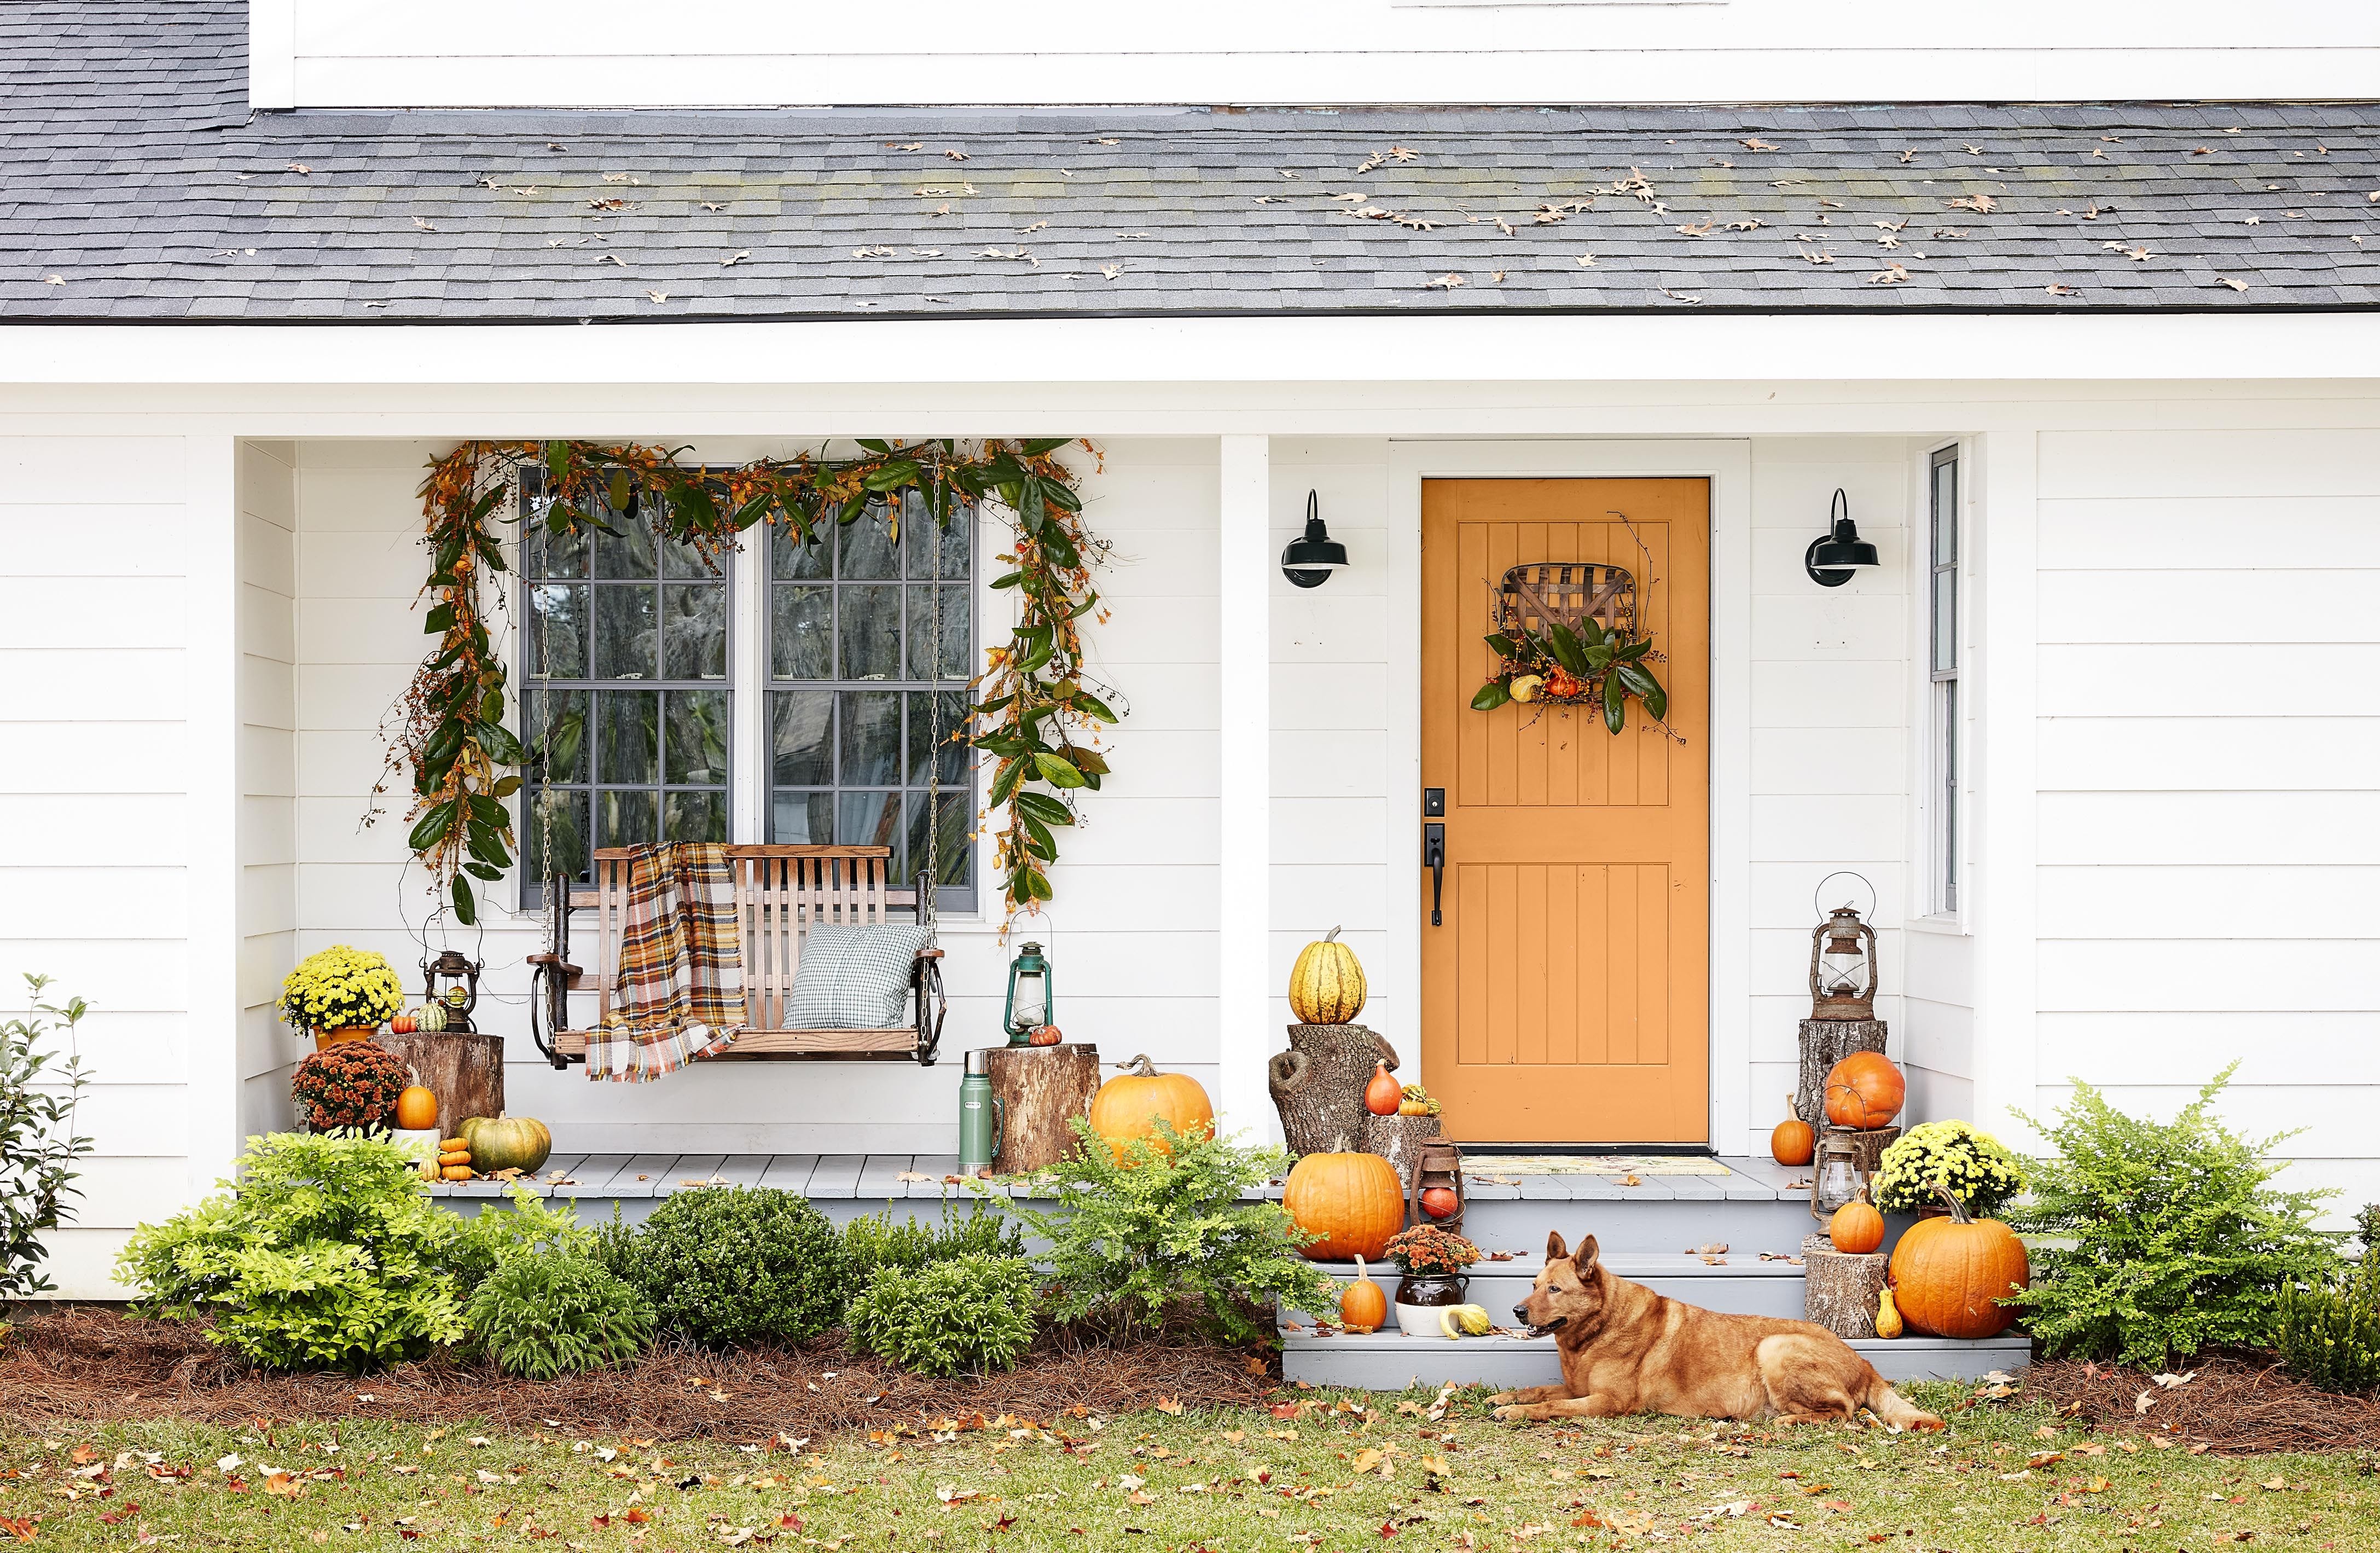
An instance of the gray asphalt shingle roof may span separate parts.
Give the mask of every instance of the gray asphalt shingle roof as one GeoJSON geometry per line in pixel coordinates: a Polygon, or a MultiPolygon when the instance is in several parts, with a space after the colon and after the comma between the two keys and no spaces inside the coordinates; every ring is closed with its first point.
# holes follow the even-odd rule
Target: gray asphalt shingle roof
{"type": "Polygon", "coordinates": [[[1714,310],[2028,310],[2359,309],[2380,305],[2380,109],[2374,103],[1245,111],[1208,109],[248,112],[243,0],[18,0],[0,6],[0,322],[531,321],[1091,314],[1714,310]]]}

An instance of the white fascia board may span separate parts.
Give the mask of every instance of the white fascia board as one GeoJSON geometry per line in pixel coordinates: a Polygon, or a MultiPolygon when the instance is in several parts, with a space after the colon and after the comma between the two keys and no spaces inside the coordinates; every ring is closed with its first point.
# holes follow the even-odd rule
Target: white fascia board
{"type": "Polygon", "coordinates": [[[1189,385],[1296,385],[1324,403],[1355,389],[1419,384],[1725,383],[2372,382],[2380,378],[2380,313],[1984,315],[1763,315],[1493,316],[860,321],[573,325],[0,325],[0,385],[306,386],[748,386],[1189,385]]]}

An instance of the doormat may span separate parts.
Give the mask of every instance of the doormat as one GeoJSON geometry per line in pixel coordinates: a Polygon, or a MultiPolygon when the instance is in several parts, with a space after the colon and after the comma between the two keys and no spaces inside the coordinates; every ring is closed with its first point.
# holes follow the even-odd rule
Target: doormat
{"type": "Polygon", "coordinates": [[[1466,1161],[1466,1169],[1472,1175],[1639,1175],[1726,1176],[1734,1172],[1715,1158],[1686,1156],[1581,1155],[1545,1154],[1541,1155],[1480,1155],[1466,1161]]]}

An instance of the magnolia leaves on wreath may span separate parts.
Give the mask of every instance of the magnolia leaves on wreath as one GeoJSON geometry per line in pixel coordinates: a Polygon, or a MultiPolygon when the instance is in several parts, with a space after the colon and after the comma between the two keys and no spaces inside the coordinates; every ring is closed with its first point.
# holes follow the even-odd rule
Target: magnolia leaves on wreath
{"type": "Polygon", "coordinates": [[[1575,629],[1559,621],[1547,622],[1538,633],[1517,622],[1483,638],[1500,659],[1499,673],[1475,693],[1470,705],[1476,710],[1492,710],[1510,701],[1600,707],[1605,726],[1615,734],[1624,730],[1630,699],[1641,701],[1648,717],[1658,725],[1667,717],[1667,692],[1646,663],[1654,656],[1650,637],[1633,637],[1619,628],[1608,629],[1589,615],[1575,629]]]}
{"type": "Polygon", "coordinates": [[[912,491],[940,528],[966,504],[993,495],[1016,515],[1020,535],[994,588],[1016,591],[1019,620],[1007,647],[990,649],[976,730],[953,735],[998,758],[990,804],[1008,807],[1008,825],[994,831],[1009,913],[1052,897],[1045,867],[1058,854],[1053,832],[1075,819],[1063,794],[1098,785],[1109,767],[1088,742],[1094,726],[1117,721],[1108,703],[1084,686],[1079,620],[1099,606],[1088,570],[1106,552],[1082,527],[1075,476],[1050,455],[1074,439],[1052,438],[965,445],[947,439],[905,444],[859,438],[862,457],[835,461],[802,455],[725,468],[678,463],[680,450],[577,441],[466,443],[431,463],[420,491],[431,562],[424,630],[438,639],[390,717],[388,768],[409,767],[414,798],[408,843],[426,870],[448,889],[458,922],[475,922],[471,880],[500,880],[517,844],[506,803],[522,783],[507,770],[539,758],[504,726],[506,673],[482,614],[481,578],[507,571],[496,527],[527,469],[542,479],[543,524],[556,535],[591,528],[617,538],[614,513],[711,559],[764,520],[783,525],[799,544],[817,541],[824,526],[853,524],[876,502],[896,503],[912,491]]]}

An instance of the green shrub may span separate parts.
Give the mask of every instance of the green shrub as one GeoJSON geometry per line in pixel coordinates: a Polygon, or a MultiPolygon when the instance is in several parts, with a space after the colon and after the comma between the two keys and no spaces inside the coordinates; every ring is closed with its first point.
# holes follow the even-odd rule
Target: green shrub
{"type": "Polygon", "coordinates": [[[2030,1233],[2072,1238],[2073,1245],[2034,1248],[2034,1287],[2008,1302],[2027,1308],[2027,1326],[2052,1353],[2070,1352],[2132,1364],[2169,1366],[2210,1345],[2261,1345],[2272,1341],[2282,1289],[2325,1279],[2338,1261],[2329,1239],[2312,1226],[2326,1191],[2280,1192],[2267,1184],[2285,1164],[2265,1159],[2289,1134],[2256,1141],[2239,1136],[2211,1112],[2233,1069],[2226,1069],[2168,1123],[2130,1117],[2113,1109],[2097,1090],[2082,1083],[2053,1127],[2025,1117],[2049,1139],[2058,1155],[2033,1163],[2034,1199],[2010,1217],[2016,1228],[2030,1233]]]}
{"type": "Polygon", "coordinates": [[[662,1204],[635,1235],[628,1280],[651,1301],[662,1325],[707,1345],[722,1346],[769,1340],[800,1343],[836,1323],[842,1315],[845,1288],[840,1238],[823,1216],[799,1195],[782,1191],[737,1186],[678,1192],[662,1204]]]}
{"type": "Polygon", "coordinates": [[[78,1051],[77,1028],[88,1007],[79,997],[56,1005],[45,1001],[48,977],[27,974],[29,1017],[0,1021],[0,1178],[9,1188],[0,1195],[0,1298],[19,1298],[55,1288],[39,1266],[48,1254],[46,1233],[61,1227],[68,1215],[67,1199],[81,1196],[76,1163],[92,1148],[91,1138],[75,1134],[77,1106],[90,1081],[78,1051]],[[66,1048],[67,1059],[52,1067],[56,1045],[66,1048]]]}
{"type": "Polygon", "coordinates": [[[1049,1314],[1062,1321],[1087,1320],[1129,1335],[1159,1322],[1179,1302],[1195,1304],[1208,1328],[1235,1341],[1257,1341],[1269,1334],[1243,1306],[1275,1302],[1313,1312],[1335,1308],[1335,1285],[1296,1249],[1305,1240],[1279,1202],[1241,1196],[1285,1172],[1289,1159],[1281,1149],[1238,1147],[1208,1135],[1184,1138],[1161,1122],[1166,1147],[1143,1140],[1112,1150],[1078,1118],[1073,1124],[1086,1146],[1057,1169],[1055,1210],[1044,1211],[1014,1201],[1005,1207],[1035,1234],[1048,1241],[1055,1291],[1049,1314]]]}
{"type": "Polygon", "coordinates": [[[1034,1275],[1023,1258],[971,1252],[913,1268],[892,1264],[879,1268],[849,1309],[848,1325],[853,1344],[909,1370],[938,1378],[1013,1367],[1030,1346],[1036,1334],[1034,1275]]]}
{"type": "Polygon", "coordinates": [[[477,1216],[461,1221],[461,1231],[448,1255],[448,1265],[465,1299],[507,1257],[523,1253],[587,1256],[595,1244],[597,1232],[578,1224],[570,1207],[551,1207],[528,1187],[516,1183],[507,1189],[510,1208],[484,1206],[477,1216]]]}
{"type": "Polygon", "coordinates": [[[466,1309],[470,1328],[504,1372],[540,1379],[632,1360],[650,1344],[657,1322],[652,1305],[642,1294],[587,1256],[566,1253],[516,1250],[504,1256],[479,1286],[466,1309]]]}
{"type": "Polygon", "coordinates": [[[990,1206],[978,1200],[964,1217],[955,1217],[946,1202],[939,1227],[921,1224],[914,1215],[896,1226],[889,1209],[853,1219],[844,1227],[842,1238],[846,1280],[852,1287],[861,1286],[880,1267],[914,1270],[933,1263],[972,1254],[998,1256],[1022,1256],[1025,1249],[1021,1231],[990,1206]]]}
{"type": "Polygon", "coordinates": [[[2025,1188],[2022,1159],[1994,1137],[1964,1121],[1948,1121],[1914,1125],[1884,1151],[1870,1184],[1872,1200],[1879,1209],[1909,1212],[1939,1206],[1936,1186],[1948,1190],[1976,1218],[1993,1218],[2025,1188]]]}
{"type": "Polygon", "coordinates": [[[140,1227],[118,1258],[117,1277],[144,1291],[143,1314],[186,1316],[212,1311],[217,1318],[208,1337],[266,1366],[367,1370],[459,1341],[467,1331],[447,1258],[462,1232],[459,1219],[432,1204],[408,1157],[390,1142],[352,1134],[276,1134],[249,1140],[238,1179],[219,1183],[223,1191],[160,1225],[140,1227]]]}
{"type": "Polygon", "coordinates": [[[2319,1282],[2282,1290],[2274,1342],[2289,1372],[2308,1383],[2333,1390],[2362,1393],[2380,1388],[2380,1271],[2367,1251],[2365,1260],[2319,1282]]]}
{"type": "Polygon", "coordinates": [[[635,1271],[639,1255],[637,1229],[625,1220],[620,1203],[614,1200],[611,1218],[596,1224],[589,1230],[589,1240],[584,1253],[607,1270],[635,1286],[635,1271]]]}

